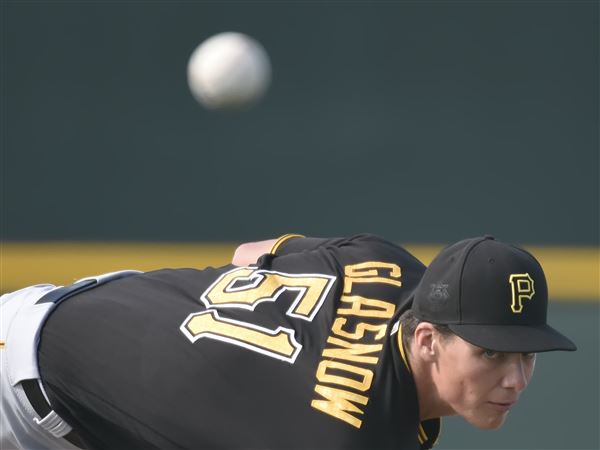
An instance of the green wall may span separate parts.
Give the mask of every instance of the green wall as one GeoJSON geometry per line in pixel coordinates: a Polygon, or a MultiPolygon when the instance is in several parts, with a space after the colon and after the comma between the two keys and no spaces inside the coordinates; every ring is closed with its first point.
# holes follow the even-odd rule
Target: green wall
{"type": "Polygon", "coordinates": [[[368,230],[402,242],[446,242],[487,232],[520,243],[598,244],[598,2],[351,2],[6,2],[2,2],[2,239],[246,240],[271,236],[290,231],[316,235],[342,235],[368,230]],[[226,30],[244,31],[260,40],[271,55],[275,80],[265,101],[249,113],[210,114],[193,101],[186,84],[186,61],[196,45],[211,34],[226,30]]]}

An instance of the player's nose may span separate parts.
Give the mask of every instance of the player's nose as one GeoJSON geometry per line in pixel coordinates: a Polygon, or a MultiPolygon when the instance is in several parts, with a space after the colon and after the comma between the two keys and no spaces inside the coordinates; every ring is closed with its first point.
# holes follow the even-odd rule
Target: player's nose
{"type": "Polygon", "coordinates": [[[503,387],[514,390],[518,393],[522,392],[527,387],[529,380],[529,373],[527,364],[523,359],[520,354],[512,354],[508,359],[506,371],[503,381],[503,387]]]}

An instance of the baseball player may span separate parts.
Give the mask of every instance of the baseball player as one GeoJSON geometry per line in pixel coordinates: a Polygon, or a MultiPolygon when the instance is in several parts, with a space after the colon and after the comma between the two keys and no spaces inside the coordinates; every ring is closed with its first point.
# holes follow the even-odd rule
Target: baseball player
{"type": "Polygon", "coordinates": [[[127,271],[86,279],[67,287],[35,286],[1,297],[2,414],[0,448],[71,449],[174,449],[430,449],[438,438],[441,416],[460,415],[479,428],[499,428],[531,378],[537,352],[576,349],[571,341],[546,324],[547,290],[543,271],[533,256],[521,249],[486,237],[465,240],[444,249],[427,268],[403,248],[370,234],[325,240],[289,234],[278,239],[239,246],[230,265],[203,269],[167,269],[144,273],[127,271]]]}

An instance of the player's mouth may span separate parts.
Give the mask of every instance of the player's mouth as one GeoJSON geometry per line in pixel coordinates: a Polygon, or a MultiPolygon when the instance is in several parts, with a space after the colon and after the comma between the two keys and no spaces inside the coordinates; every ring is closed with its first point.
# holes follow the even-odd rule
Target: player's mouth
{"type": "Polygon", "coordinates": [[[489,401],[488,404],[489,404],[495,409],[501,412],[506,412],[510,410],[511,408],[515,403],[516,402],[495,402],[489,401]]]}

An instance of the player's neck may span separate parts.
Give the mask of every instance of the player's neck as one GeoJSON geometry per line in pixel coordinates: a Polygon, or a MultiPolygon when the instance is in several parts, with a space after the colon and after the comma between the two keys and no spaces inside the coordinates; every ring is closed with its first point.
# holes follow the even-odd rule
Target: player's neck
{"type": "Polygon", "coordinates": [[[449,405],[440,398],[439,393],[432,376],[432,370],[436,369],[429,363],[421,359],[416,355],[412,347],[409,352],[408,357],[416,387],[419,407],[419,416],[420,421],[445,416],[454,415],[455,413],[449,405]]]}

